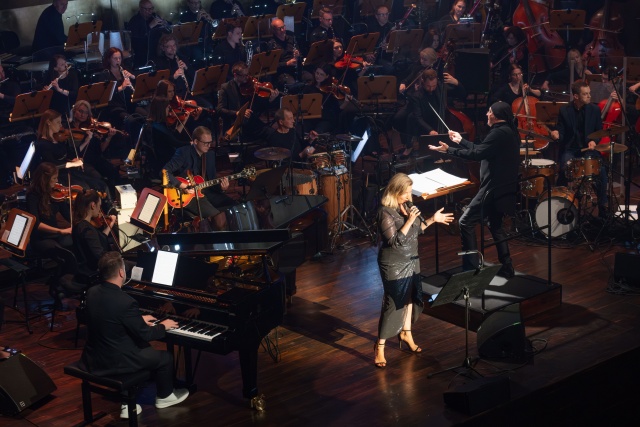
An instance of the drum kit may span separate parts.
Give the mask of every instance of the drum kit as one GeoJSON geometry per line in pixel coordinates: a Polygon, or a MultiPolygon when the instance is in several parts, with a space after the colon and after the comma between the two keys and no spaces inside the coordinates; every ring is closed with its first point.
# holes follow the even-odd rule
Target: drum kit
{"type": "MultiPolygon", "coordinates": [[[[361,137],[345,134],[340,134],[330,141],[321,141],[315,145],[327,151],[314,153],[308,156],[306,162],[291,162],[300,164],[300,168],[291,168],[284,173],[281,180],[281,194],[300,195],[310,195],[319,194],[325,196],[328,201],[321,206],[327,215],[331,240],[330,250],[334,251],[339,236],[356,229],[361,231],[367,236],[372,237],[364,219],[352,203],[351,143],[360,141],[361,137]],[[355,225],[357,219],[363,226],[355,225]]],[[[292,156],[289,149],[276,147],[267,147],[255,151],[254,156],[259,159],[271,162],[280,162],[292,156]]],[[[268,169],[257,172],[264,172],[268,169]]]]}
{"type": "MultiPolygon", "coordinates": [[[[609,194],[613,194],[611,173],[614,154],[625,152],[629,148],[623,144],[609,143],[597,145],[594,150],[582,149],[585,154],[582,158],[575,158],[568,161],[565,170],[565,175],[570,184],[566,187],[554,185],[560,169],[554,161],[541,158],[529,158],[528,148],[520,170],[521,178],[530,178],[520,183],[520,193],[526,199],[527,212],[529,200],[536,200],[534,216],[535,221],[541,232],[548,238],[561,237],[574,230],[585,216],[590,215],[595,203],[593,185],[600,177],[602,162],[607,161],[606,156],[608,152],[609,170],[609,194]],[[547,187],[546,182],[548,178],[551,188],[547,187]],[[548,215],[550,203],[551,219],[548,215]],[[594,151],[602,152],[604,157],[594,151]]],[[[589,140],[593,140],[618,135],[628,130],[626,126],[618,126],[592,133],[587,136],[589,140]]],[[[539,135],[536,137],[551,139],[545,136],[539,135]]]]}

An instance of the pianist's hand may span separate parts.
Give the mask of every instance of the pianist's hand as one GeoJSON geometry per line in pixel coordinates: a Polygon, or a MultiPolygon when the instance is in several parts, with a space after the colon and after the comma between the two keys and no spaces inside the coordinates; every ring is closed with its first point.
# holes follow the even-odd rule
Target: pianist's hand
{"type": "Polygon", "coordinates": [[[170,319],[167,319],[159,323],[165,326],[165,330],[175,329],[179,327],[179,324],[176,322],[170,319]]]}
{"type": "Polygon", "coordinates": [[[155,323],[154,323],[157,319],[152,315],[143,315],[142,317],[145,322],[148,326],[154,326],[155,323]]]}

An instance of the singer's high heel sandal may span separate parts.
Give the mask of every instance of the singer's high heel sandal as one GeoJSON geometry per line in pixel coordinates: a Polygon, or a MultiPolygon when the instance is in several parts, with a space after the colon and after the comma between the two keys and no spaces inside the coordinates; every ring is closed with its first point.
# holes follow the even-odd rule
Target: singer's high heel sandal
{"type": "Polygon", "coordinates": [[[415,353],[419,353],[423,351],[422,350],[418,345],[414,343],[412,338],[410,334],[412,330],[403,330],[398,334],[399,344],[399,348],[402,349],[402,342],[405,342],[409,348],[411,352],[415,353]],[[407,336],[409,337],[411,341],[407,340],[407,336]],[[412,345],[413,342],[413,347],[412,345]]]}
{"type": "Polygon", "coordinates": [[[383,353],[385,344],[381,344],[377,342],[375,343],[374,344],[374,365],[378,368],[385,368],[386,366],[386,360],[383,353]],[[379,360],[378,356],[380,347],[382,347],[382,360],[379,360]]]}

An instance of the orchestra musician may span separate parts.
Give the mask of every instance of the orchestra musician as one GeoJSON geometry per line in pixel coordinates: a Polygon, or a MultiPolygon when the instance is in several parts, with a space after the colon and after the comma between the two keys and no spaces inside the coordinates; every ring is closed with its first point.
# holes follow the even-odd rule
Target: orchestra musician
{"type": "Polygon", "coordinates": [[[49,108],[55,110],[61,114],[67,114],[71,107],[76,101],[78,94],[78,72],[69,64],[67,64],[67,58],[63,55],[56,54],[52,56],[49,62],[49,69],[44,75],[43,84],[46,86],[43,88],[53,90],[53,94],[49,108]]]}
{"type": "Polygon", "coordinates": [[[587,138],[592,133],[602,129],[601,112],[597,105],[591,103],[591,89],[585,81],[577,81],[571,86],[572,100],[568,105],[561,107],[556,130],[551,132],[551,136],[560,142],[560,173],[558,179],[558,185],[567,186],[567,179],[566,172],[567,164],[571,159],[583,157],[600,158],[600,172],[594,184],[597,192],[598,214],[604,218],[608,212],[606,207],[608,202],[607,189],[608,180],[606,164],[600,152],[595,150],[599,140],[587,138]],[[584,147],[589,150],[583,152],[584,147]]]}
{"type": "Polygon", "coordinates": [[[231,80],[233,77],[232,66],[239,62],[246,62],[247,58],[247,53],[245,47],[242,42],[242,37],[243,29],[240,25],[240,21],[235,21],[226,24],[226,39],[219,42],[217,46],[214,49],[212,54],[214,59],[214,63],[219,64],[229,64],[230,66],[228,78],[227,80],[231,80]]]}
{"type": "Polygon", "coordinates": [[[64,32],[64,26],[62,16],[66,11],[68,4],[68,0],[53,0],[51,5],[44,9],[37,22],[32,45],[32,50],[35,55],[46,49],[42,56],[37,59],[49,59],[50,56],[57,53],[63,53],[64,45],[67,41],[67,37],[64,32]]]}
{"type": "Polygon", "coordinates": [[[464,0],[455,0],[452,4],[450,11],[436,22],[432,24],[437,30],[441,35],[440,39],[442,40],[447,26],[453,24],[458,24],[460,20],[464,15],[467,7],[467,2],[464,0]]]}
{"type": "Polygon", "coordinates": [[[273,36],[268,43],[268,47],[270,50],[281,49],[282,51],[278,66],[278,74],[286,73],[295,76],[298,65],[298,59],[300,58],[300,54],[296,46],[295,37],[293,33],[286,30],[284,22],[278,18],[274,18],[271,22],[271,31],[273,36]]]}
{"type": "MultiPolygon", "coordinates": [[[[155,376],[156,390],[155,407],[161,409],[175,405],[185,400],[189,394],[188,389],[173,389],[173,358],[171,353],[154,349],[149,342],[163,338],[167,330],[178,328],[178,323],[168,318],[154,325],[156,319],[151,315],[141,315],[137,302],[121,289],[126,279],[125,265],[120,253],[112,251],[104,254],[99,260],[98,269],[103,282],[87,290],[86,307],[86,319],[88,330],[87,339],[80,361],[81,368],[95,375],[119,375],[137,372],[143,370],[151,370],[155,376]]],[[[127,404],[122,402],[120,417],[126,420],[129,416],[127,404]]],[[[133,413],[139,415],[142,408],[137,404],[133,413]]]]}
{"type": "Polygon", "coordinates": [[[165,21],[154,12],[155,8],[151,0],[140,0],[138,13],[131,18],[128,23],[128,27],[131,33],[131,42],[132,50],[136,53],[134,57],[134,67],[137,68],[143,66],[156,55],[155,49],[158,41],[163,31],[168,29],[169,22],[165,21]]]}
{"type": "Polygon", "coordinates": [[[335,68],[330,64],[317,64],[314,74],[314,84],[305,86],[302,93],[309,94],[319,93],[322,94],[322,118],[315,120],[305,120],[305,130],[314,129],[320,133],[330,132],[335,133],[343,132],[347,124],[341,119],[341,114],[350,102],[345,95],[344,100],[340,101],[330,90],[335,73],[335,68]]]}
{"type": "Polygon", "coordinates": [[[509,74],[510,78],[508,82],[498,87],[498,89],[494,92],[490,98],[490,104],[498,101],[502,101],[511,105],[515,100],[523,95],[523,91],[529,95],[540,98],[542,94],[540,90],[531,88],[523,79],[524,75],[521,67],[517,64],[511,64],[509,67],[509,74]]]}
{"type": "MultiPolygon", "coordinates": [[[[182,47],[180,51],[185,53],[186,57],[190,58],[194,61],[198,61],[200,64],[205,58],[205,46],[207,46],[212,32],[211,17],[202,7],[202,2],[199,0],[185,0],[186,8],[181,12],[179,22],[181,23],[198,22],[203,21],[203,26],[200,33],[200,37],[201,41],[195,45],[182,47]]],[[[206,51],[210,51],[208,47],[206,51]]]]}
{"type": "Polygon", "coordinates": [[[410,352],[419,353],[423,350],[414,342],[411,331],[413,323],[417,321],[423,309],[422,286],[420,277],[420,263],[418,253],[418,237],[429,226],[435,223],[449,224],[453,219],[453,213],[443,213],[442,207],[430,218],[423,220],[419,209],[415,206],[408,207],[407,202],[412,202],[412,180],[405,173],[397,173],[391,179],[385,189],[380,202],[381,206],[378,212],[377,221],[379,233],[382,237],[382,244],[378,257],[378,264],[384,291],[382,306],[378,327],[378,338],[374,346],[374,365],[379,368],[385,368],[387,363],[384,353],[386,340],[397,335],[401,348],[403,342],[408,345],[410,352]]]}
{"type": "Polygon", "coordinates": [[[515,64],[519,66],[521,70],[525,73],[524,78],[526,82],[529,60],[529,53],[527,43],[527,37],[523,30],[517,26],[512,26],[504,29],[504,35],[506,43],[502,49],[498,49],[492,57],[492,66],[498,66],[498,61],[502,60],[499,65],[500,74],[502,81],[510,81],[509,69],[511,65],[515,64]]]}
{"type": "Polygon", "coordinates": [[[160,39],[158,45],[158,55],[155,61],[158,70],[167,69],[170,71],[170,80],[175,86],[175,91],[177,95],[185,100],[190,89],[188,85],[193,82],[194,70],[188,66],[184,61],[177,56],[178,46],[178,39],[172,34],[164,34],[160,39]]]}
{"type": "Polygon", "coordinates": [[[275,118],[277,125],[276,129],[265,127],[265,134],[266,146],[285,148],[292,151],[292,160],[306,159],[310,155],[314,153],[315,149],[312,144],[319,134],[313,130],[309,132],[310,144],[302,143],[295,128],[295,118],[293,112],[289,109],[285,107],[277,110],[275,114],[275,118]]]}
{"type": "Polygon", "coordinates": [[[436,29],[432,28],[426,31],[423,39],[422,46],[424,48],[430,47],[436,51],[439,51],[441,45],[440,40],[440,36],[436,29]]]}
{"type": "Polygon", "coordinates": [[[393,54],[386,52],[388,41],[388,35],[393,30],[394,26],[389,20],[390,13],[388,7],[381,5],[377,7],[374,17],[368,17],[366,24],[367,24],[367,33],[373,33],[378,32],[380,35],[376,47],[375,54],[368,55],[364,58],[368,61],[366,62],[375,63],[378,65],[391,65],[393,54]]]}
{"type": "Polygon", "coordinates": [[[111,250],[109,239],[110,232],[116,221],[116,215],[103,216],[106,222],[101,221],[100,225],[94,225],[94,219],[102,219],[101,214],[101,202],[99,194],[94,190],[87,190],[86,192],[78,194],[74,202],[74,212],[72,234],[73,243],[76,249],[75,253],[82,257],[78,261],[91,272],[98,272],[98,263],[103,254],[111,250]]]}
{"type": "Polygon", "coordinates": [[[502,228],[503,215],[515,213],[516,197],[516,190],[520,157],[519,153],[520,139],[515,123],[511,105],[503,102],[498,102],[491,105],[487,113],[487,124],[492,128],[482,143],[476,143],[463,139],[458,132],[449,131],[449,137],[457,146],[451,146],[441,141],[438,146],[428,146],[432,150],[469,160],[480,161],[480,188],[459,220],[462,248],[467,253],[463,257],[463,270],[472,270],[480,267],[475,230],[476,226],[484,220],[481,216],[481,210],[487,216],[489,229],[495,242],[502,242],[496,244],[497,253],[502,266],[497,274],[506,278],[513,277],[515,273],[509,251],[508,243],[504,241],[506,234],[502,228]],[[490,191],[483,206],[482,202],[490,191]]]}
{"type": "Polygon", "coordinates": [[[333,25],[333,14],[331,10],[327,8],[322,8],[318,14],[319,21],[319,25],[313,30],[310,37],[311,43],[330,39],[334,39],[339,36],[335,32],[333,25]]]}
{"type": "Polygon", "coordinates": [[[573,82],[584,78],[592,73],[586,66],[585,62],[582,55],[578,49],[570,49],[567,53],[566,62],[565,66],[561,69],[549,73],[541,86],[542,90],[546,91],[550,90],[550,84],[557,85],[569,85],[571,76],[570,77],[571,70],[570,65],[573,61],[573,82]]]}
{"type": "Polygon", "coordinates": [[[12,78],[8,77],[5,72],[4,68],[0,63],[0,124],[8,123],[8,119],[14,107],[16,96],[20,94],[20,84],[12,78]]]}
{"type": "MultiPolygon", "coordinates": [[[[210,151],[210,147],[214,144],[211,131],[202,126],[195,129],[192,135],[193,139],[191,144],[178,148],[174,155],[164,167],[170,185],[190,194],[194,194],[194,189],[176,179],[176,175],[186,179],[187,171],[191,171],[194,176],[201,176],[205,181],[217,178],[216,165],[216,156],[214,151],[210,151]]],[[[196,216],[202,215],[202,219],[207,219],[214,230],[222,231],[227,228],[226,220],[223,209],[236,203],[224,193],[229,187],[229,181],[225,176],[219,185],[209,187],[201,190],[205,197],[199,200],[199,208],[196,200],[190,203],[183,208],[196,216]]],[[[201,224],[207,224],[203,220],[201,224]]]]}

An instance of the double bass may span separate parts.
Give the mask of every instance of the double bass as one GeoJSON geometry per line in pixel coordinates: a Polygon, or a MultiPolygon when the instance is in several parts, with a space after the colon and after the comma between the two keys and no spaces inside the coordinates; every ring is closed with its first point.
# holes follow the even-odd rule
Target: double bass
{"type": "Polygon", "coordinates": [[[527,36],[528,42],[528,49],[531,56],[529,64],[529,69],[535,73],[548,71],[559,67],[565,60],[565,50],[564,41],[557,32],[549,28],[549,19],[547,7],[531,0],[519,0],[520,2],[513,15],[513,24],[522,28],[527,36]]]}
{"type": "Polygon", "coordinates": [[[585,49],[583,57],[586,61],[586,66],[601,69],[611,64],[619,68],[623,65],[624,49],[618,39],[618,34],[623,28],[623,18],[618,5],[612,6],[611,0],[606,0],[604,7],[594,14],[590,22],[591,28],[599,28],[594,33],[594,37],[592,41],[585,49]]]}

